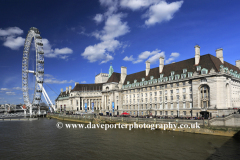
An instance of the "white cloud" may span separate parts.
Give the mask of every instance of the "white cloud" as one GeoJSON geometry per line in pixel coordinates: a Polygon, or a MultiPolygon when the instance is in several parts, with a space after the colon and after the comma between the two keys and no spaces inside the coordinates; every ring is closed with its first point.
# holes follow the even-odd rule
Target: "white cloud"
{"type": "Polygon", "coordinates": [[[148,59],[149,62],[152,63],[156,63],[156,61],[158,61],[160,57],[164,57],[165,56],[164,52],[159,52],[161,53],[157,53],[148,59]]]}
{"type": "Polygon", "coordinates": [[[111,55],[107,54],[106,55],[105,60],[102,61],[101,64],[103,63],[107,63],[109,61],[114,59],[111,55]]]}
{"type": "Polygon", "coordinates": [[[97,23],[101,23],[102,22],[104,18],[102,14],[95,14],[97,15],[93,18],[96,22],[97,23]]]}
{"type": "Polygon", "coordinates": [[[81,83],[86,83],[86,81],[81,81],[81,83]]]}
{"type": "Polygon", "coordinates": [[[148,60],[152,63],[153,63],[158,59],[159,59],[160,56],[165,56],[164,52],[159,52],[161,51],[157,49],[151,52],[149,51],[145,51],[143,52],[139,55],[137,60],[133,61],[134,64],[137,63],[143,62],[141,61],[148,59],[146,58],[150,58],[148,60]]]}
{"type": "Polygon", "coordinates": [[[67,81],[69,80],[58,80],[55,78],[53,78],[55,77],[49,74],[46,74],[45,77],[48,77],[44,79],[44,83],[53,84],[61,84],[70,83],[74,83],[74,81],[73,80],[67,81]]]}
{"type": "Polygon", "coordinates": [[[108,7],[108,8],[104,15],[107,17],[108,16],[112,15],[112,14],[117,12],[118,8],[118,0],[99,0],[101,5],[107,7],[108,7]]]}
{"type": "Polygon", "coordinates": [[[133,61],[134,59],[132,54],[130,57],[127,56],[122,60],[127,61],[133,61]]]}
{"type": "MultiPolygon", "coordinates": [[[[124,16],[124,14],[118,13],[120,14],[116,14],[110,15],[108,16],[104,27],[102,31],[97,31],[93,32],[93,34],[96,38],[101,40],[101,42],[97,44],[86,47],[84,52],[81,54],[84,58],[89,60],[89,62],[93,63],[91,62],[101,61],[101,63],[105,63],[109,61],[114,59],[113,56],[109,54],[109,52],[113,52],[122,45],[121,44],[118,40],[114,39],[129,32],[129,28],[126,22],[122,22],[121,20],[124,16]]],[[[107,4],[109,3],[107,2],[103,2],[107,4]]]]}
{"type": "Polygon", "coordinates": [[[13,50],[17,50],[22,46],[24,46],[24,43],[25,39],[21,37],[18,37],[16,38],[12,36],[9,36],[9,38],[8,36],[3,44],[5,47],[8,47],[12,49],[13,50]]]}
{"type": "Polygon", "coordinates": [[[180,9],[180,8],[183,3],[183,1],[179,1],[170,3],[168,5],[168,3],[164,1],[160,1],[160,2],[151,6],[150,6],[149,10],[145,13],[143,17],[148,18],[145,22],[146,25],[149,26],[153,25],[157,23],[160,23],[164,21],[168,21],[172,19],[173,18],[173,14],[180,9]]]}
{"type": "Polygon", "coordinates": [[[2,91],[6,91],[10,89],[6,88],[1,88],[0,90],[2,91]]]}
{"type": "Polygon", "coordinates": [[[140,9],[140,8],[144,8],[148,7],[153,4],[155,4],[161,1],[162,0],[121,0],[120,2],[120,6],[123,8],[129,8],[134,11],[140,9]]]}
{"type": "Polygon", "coordinates": [[[6,92],[7,95],[15,95],[15,92],[6,92]]]}
{"type": "Polygon", "coordinates": [[[18,50],[22,45],[23,47],[24,43],[25,39],[21,37],[15,37],[18,35],[22,34],[23,32],[24,31],[17,27],[10,27],[6,29],[1,29],[0,27],[0,36],[1,40],[3,40],[4,41],[3,46],[7,47],[13,50],[18,50]],[[1,37],[2,35],[2,39],[1,37]]]}
{"type": "Polygon", "coordinates": [[[22,88],[20,87],[15,87],[12,89],[17,90],[22,90],[22,88]]]}
{"type": "Polygon", "coordinates": [[[74,83],[74,81],[73,80],[67,81],[68,80],[64,80],[60,81],[62,80],[50,79],[45,79],[44,82],[50,84],[61,84],[70,83],[74,83]]]}
{"type": "Polygon", "coordinates": [[[180,54],[175,52],[173,52],[172,54],[171,52],[170,58],[169,58],[166,60],[165,61],[166,64],[168,64],[175,60],[178,56],[179,57],[180,54]]]}
{"type": "Polygon", "coordinates": [[[19,35],[23,33],[23,29],[22,31],[19,27],[10,27],[6,29],[5,30],[0,28],[0,36],[12,36],[19,35]]]}
{"type": "Polygon", "coordinates": [[[44,52],[44,56],[50,58],[56,58],[67,59],[70,53],[71,55],[73,52],[73,50],[67,47],[59,49],[59,48],[52,49],[52,47],[49,41],[48,40],[43,38],[42,40],[44,52]]]}

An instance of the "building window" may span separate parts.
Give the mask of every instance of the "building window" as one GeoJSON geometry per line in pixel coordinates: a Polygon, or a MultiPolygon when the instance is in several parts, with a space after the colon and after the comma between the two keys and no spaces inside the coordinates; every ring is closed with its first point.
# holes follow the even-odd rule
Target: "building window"
{"type": "Polygon", "coordinates": [[[167,96],[165,96],[165,100],[167,101],[167,96]]]}
{"type": "Polygon", "coordinates": [[[190,102],[190,108],[192,108],[192,102],[190,102]]]}
{"type": "Polygon", "coordinates": [[[183,108],[186,108],[186,103],[183,103],[183,108]]]}
{"type": "Polygon", "coordinates": [[[160,111],[160,115],[162,115],[162,111],[160,111]]]}
{"type": "Polygon", "coordinates": [[[179,93],[179,89],[176,89],[176,93],[178,94],[179,93]]]}
{"type": "Polygon", "coordinates": [[[178,75],[175,75],[175,80],[178,80],[180,76],[181,75],[176,74],[178,75]]]}
{"type": "Polygon", "coordinates": [[[208,73],[208,69],[204,68],[201,70],[201,74],[207,74],[208,73]]]}
{"type": "Polygon", "coordinates": [[[173,103],[171,103],[171,109],[173,109],[173,103]]]}
{"type": "Polygon", "coordinates": [[[198,72],[199,71],[201,70],[201,66],[199,65],[200,66],[196,66],[198,72]]]}
{"type": "Polygon", "coordinates": [[[171,100],[173,100],[173,96],[171,96],[171,100]]]}
{"type": "Polygon", "coordinates": [[[183,85],[185,85],[185,82],[182,82],[183,85]]]}
{"type": "Polygon", "coordinates": [[[166,83],[165,88],[167,88],[167,84],[166,83]]]}
{"type": "Polygon", "coordinates": [[[171,115],[173,115],[173,111],[171,111],[171,115]]]}
{"type": "Polygon", "coordinates": [[[168,109],[168,105],[169,104],[165,103],[165,109],[168,109]]]}
{"type": "Polygon", "coordinates": [[[173,87],[173,84],[170,84],[171,87],[173,87]]]}
{"type": "Polygon", "coordinates": [[[188,72],[188,77],[192,77],[193,73],[192,72],[188,72]]]}
{"type": "Polygon", "coordinates": [[[186,98],[186,95],[183,95],[183,100],[187,99],[186,98]]]}
{"type": "Polygon", "coordinates": [[[165,94],[167,94],[167,90],[165,90],[165,94]]]}
{"type": "Polygon", "coordinates": [[[192,87],[191,88],[190,86],[189,91],[192,92],[192,87]]]}
{"type": "Polygon", "coordinates": [[[183,115],[186,115],[186,111],[183,111],[183,115]]]}
{"type": "Polygon", "coordinates": [[[155,92],[155,96],[157,96],[157,92],[155,92]]]}
{"type": "Polygon", "coordinates": [[[186,78],[186,74],[181,74],[181,78],[183,79],[186,78]]]}
{"type": "Polygon", "coordinates": [[[187,73],[187,69],[183,69],[183,73],[187,73]]]}
{"type": "Polygon", "coordinates": [[[186,88],[184,88],[182,90],[184,94],[186,92],[186,88]]]}
{"type": "Polygon", "coordinates": [[[168,111],[165,111],[165,115],[168,115],[168,111]]]}
{"type": "Polygon", "coordinates": [[[192,99],[192,94],[189,95],[190,99],[192,99]]]}
{"type": "Polygon", "coordinates": [[[206,85],[205,85],[200,88],[201,106],[203,108],[208,108],[209,107],[210,99],[210,91],[208,86],[206,85]]]}
{"type": "Polygon", "coordinates": [[[179,95],[177,95],[177,100],[179,100],[179,95]]]}
{"type": "Polygon", "coordinates": [[[179,86],[179,83],[176,83],[176,86],[179,86]]]}
{"type": "Polygon", "coordinates": [[[78,100],[76,100],[76,104],[78,107],[78,100]]]}
{"type": "Polygon", "coordinates": [[[175,72],[173,71],[171,71],[171,76],[174,76],[175,72]]]}
{"type": "Polygon", "coordinates": [[[160,91],[159,94],[162,95],[162,91],[160,91]]]}
{"type": "Polygon", "coordinates": [[[161,103],[160,105],[160,109],[162,109],[163,108],[161,103]]]}
{"type": "Polygon", "coordinates": [[[163,78],[163,74],[160,74],[160,78],[163,78]]]}
{"type": "Polygon", "coordinates": [[[171,94],[173,94],[173,90],[170,90],[171,94]]]}

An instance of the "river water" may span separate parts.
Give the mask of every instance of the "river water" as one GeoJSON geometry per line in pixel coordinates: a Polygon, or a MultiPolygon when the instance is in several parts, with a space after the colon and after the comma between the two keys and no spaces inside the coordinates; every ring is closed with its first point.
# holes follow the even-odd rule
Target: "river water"
{"type": "MultiPolygon", "coordinates": [[[[107,159],[129,159],[133,160],[168,159],[172,160],[191,159],[197,160],[212,159],[240,159],[240,140],[234,138],[219,136],[195,134],[178,132],[143,129],[134,129],[130,131],[127,129],[109,129],[106,131],[103,129],[68,129],[66,128],[58,129],[55,124],[60,121],[53,119],[41,118],[40,120],[30,121],[0,122],[0,159],[39,159],[43,160],[48,159],[87,159],[107,159]]],[[[63,124],[75,122],[63,121],[63,124]]]]}

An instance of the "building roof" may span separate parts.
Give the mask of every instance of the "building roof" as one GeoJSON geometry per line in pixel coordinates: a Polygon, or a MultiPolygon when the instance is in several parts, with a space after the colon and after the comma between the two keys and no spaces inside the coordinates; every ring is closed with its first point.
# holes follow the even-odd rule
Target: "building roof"
{"type": "MultiPolygon", "coordinates": [[[[159,67],[158,67],[151,69],[150,70],[148,76],[146,76],[146,74],[145,70],[140,72],[134,73],[126,76],[126,78],[124,84],[127,84],[127,81],[130,81],[130,84],[135,82],[133,81],[136,80],[138,81],[136,82],[141,82],[143,77],[144,79],[145,77],[145,81],[150,80],[150,76],[154,76],[154,79],[156,79],[160,77],[160,74],[164,74],[164,77],[168,77],[171,76],[171,71],[175,71],[175,75],[178,74],[182,75],[181,74],[183,73],[183,69],[187,69],[187,72],[197,72],[195,62],[195,58],[191,58],[191,59],[184,60],[179,62],[172,63],[167,65],[164,65],[162,73],[159,73],[159,67]]],[[[223,67],[228,67],[228,69],[233,69],[233,71],[238,71],[236,72],[240,73],[240,69],[237,67],[225,61],[224,60],[224,64],[220,61],[220,59],[210,54],[208,54],[200,56],[200,61],[198,65],[202,66],[200,67],[202,68],[206,68],[209,72],[212,68],[216,71],[214,72],[220,72],[220,65],[224,65],[225,66],[223,67]]]]}
{"type": "Polygon", "coordinates": [[[71,90],[74,91],[101,91],[102,89],[102,87],[103,83],[98,83],[94,84],[78,84],[71,90]]]}
{"type": "Polygon", "coordinates": [[[111,76],[108,80],[107,83],[114,82],[115,82],[119,83],[121,75],[120,73],[113,72],[111,76]]]}

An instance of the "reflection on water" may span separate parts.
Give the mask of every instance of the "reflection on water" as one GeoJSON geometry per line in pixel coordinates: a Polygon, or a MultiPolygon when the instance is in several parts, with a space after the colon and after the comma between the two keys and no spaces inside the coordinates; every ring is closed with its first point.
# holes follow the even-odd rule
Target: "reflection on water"
{"type": "MultiPolygon", "coordinates": [[[[126,129],[110,129],[106,131],[102,129],[65,129],[67,128],[57,129],[56,126],[57,120],[52,119],[50,120],[45,118],[37,121],[31,121],[23,122],[19,121],[15,122],[0,122],[0,159],[65,159],[69,158],[74,159],[154,159],[192,159],[196,160],[211,159],[239,159],[240,145],[240,140],[226,137],[177,132],[162,131],[158,130],[152,131],[148,129],[136,129],[130,131],[126,129]]],[[[73,123],[64,121],[63,123],[73,123]]]]}

